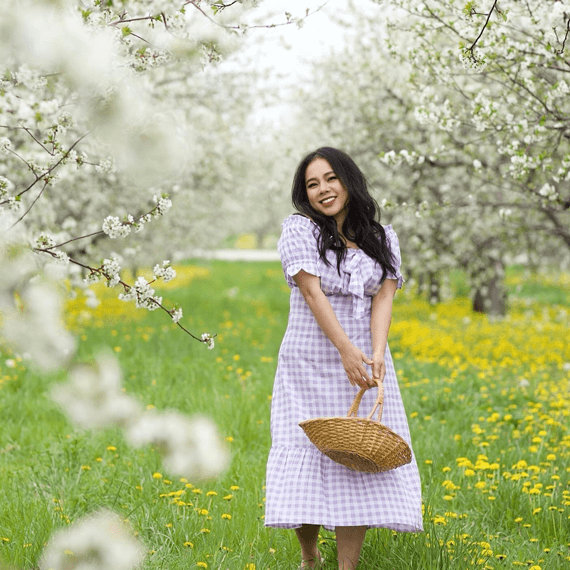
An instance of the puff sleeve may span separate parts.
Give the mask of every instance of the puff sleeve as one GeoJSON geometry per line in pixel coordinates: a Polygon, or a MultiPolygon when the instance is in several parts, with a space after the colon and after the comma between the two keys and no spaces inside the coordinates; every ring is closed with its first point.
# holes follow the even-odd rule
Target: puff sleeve
{"type": "Polygon", "coordinates": [[[402,287],[404,280],[400,271],[401,261],[401,257],[399,241],[396,233],[390,225],[384,227],[389,247],[392,254],[396,273],[394,274],[388,271],[385,278],[392,279],[397,279],[397,289],[403,288],[402,287]]]}
{"type": "Polygon", "coordinates": [[[282,233],[278,243],[278,250],[287,283],[291,288],[296,287],[293,277],[302,270],[313,275],[320,277],[320,273],[317,266],[319,256],[316,236],[314,232],[316,228],[315,224],[308,218],[300,215],[291,215],[282,223],[282,233]]]}

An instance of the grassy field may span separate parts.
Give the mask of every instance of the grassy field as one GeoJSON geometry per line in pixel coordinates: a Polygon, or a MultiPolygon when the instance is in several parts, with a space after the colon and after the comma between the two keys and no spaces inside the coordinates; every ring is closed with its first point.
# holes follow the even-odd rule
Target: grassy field
{"type": "MultiPolygon", "coordinates": [[[[111,299],[93,310],[80,298],[69,303],[69,325],[80,338],[78,360],[89,361],[101,346],[110,346],[122,364],[126,391],[150,408],[179,410],[188,414],[205,414],[214,418],[233,456],[230,468],[217,480],[204,483],[182,480],[165,471],[155,449],[131,449],[117,430],[78,431],[47,396],[51,386],[63,380],[63,374],[39,377],[3,347],[0,362],[0,568],[34,569],[52,532],[105,505],[121,514],[149,549],[143,568],[175,570],[202,568],[238,570],[296,569],[300,558],[293,533],[263,527],[265,463],[270,443],[269,432],[270,398],[278,348],[287,322],[288,292],[278,263],[199,262],[179,269],[180,278],[160,292],[167,300],[180,303],[186,313],[182,323],[195,333],[217,333],[215,350],[210,351],[181,332],[162,314],[133,310],[131,305],[111,299]]],[[[399,535],[387,530],[369,531],[362,555],[362,570],[502,569],[520,566],[534,570],[558,570],[570,566],[570,276],[566,274],[531,276],[516,268],[509,272],[510,310],[508,318],[496,322],[470,312],[468,298],[457,297],[433,308],[417,298],[410,286],[397,294],[390,340],[422,478],[425,533],[399,535]]],[[[323,531],[321,548],[335,569],[334,535],[323,531]]],[[[465,289],[458,275],[452,283],[457,292],[465,289]]]]}

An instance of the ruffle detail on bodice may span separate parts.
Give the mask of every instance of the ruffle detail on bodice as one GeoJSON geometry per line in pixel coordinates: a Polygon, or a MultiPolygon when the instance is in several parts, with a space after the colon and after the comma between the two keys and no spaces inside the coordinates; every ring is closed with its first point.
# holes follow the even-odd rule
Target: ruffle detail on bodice
{"type": "Polygon", "coordinates": [[[360,258],[360,250],[356,250],[349,255],[348,255],[343,267],[344,273],[348,275],[347,291],[353,296],[353,317],[356,319],[361,319],[366,315],[366,310],[364,286],[364,282],[361,270],[362,261],[360,258]]]}

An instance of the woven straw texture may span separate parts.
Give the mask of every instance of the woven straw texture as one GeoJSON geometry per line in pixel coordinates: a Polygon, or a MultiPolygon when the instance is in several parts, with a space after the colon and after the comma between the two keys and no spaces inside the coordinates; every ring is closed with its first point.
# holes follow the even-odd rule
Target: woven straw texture
{"type": "Polygon", "coordinates": [[[412,458],[411,450],[403,438],[381,423],[381,418],[383,403],[383,383],[378,383],[378,395],[374,407],[367,418],[357,418],[358,409],[365,390],[360,390],[356,397],[346,417],[318,418],[307,420],[299,424],[313,444],[323,453],[336,462],[356,471],[373,473],[391,470],[411,462],[412,458]],[[371,419],[378,408],[378,421],[371,419]]]}

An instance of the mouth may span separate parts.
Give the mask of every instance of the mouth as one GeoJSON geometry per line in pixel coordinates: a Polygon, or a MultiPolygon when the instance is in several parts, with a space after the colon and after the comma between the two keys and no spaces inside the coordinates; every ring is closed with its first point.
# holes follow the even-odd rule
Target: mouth
{"type": "Polygon", "coordinates": [[[321,204],[323,205],[327,205],[332,203],[336,198],[336,196],[330,196],[320,201],[321,204]]]}

